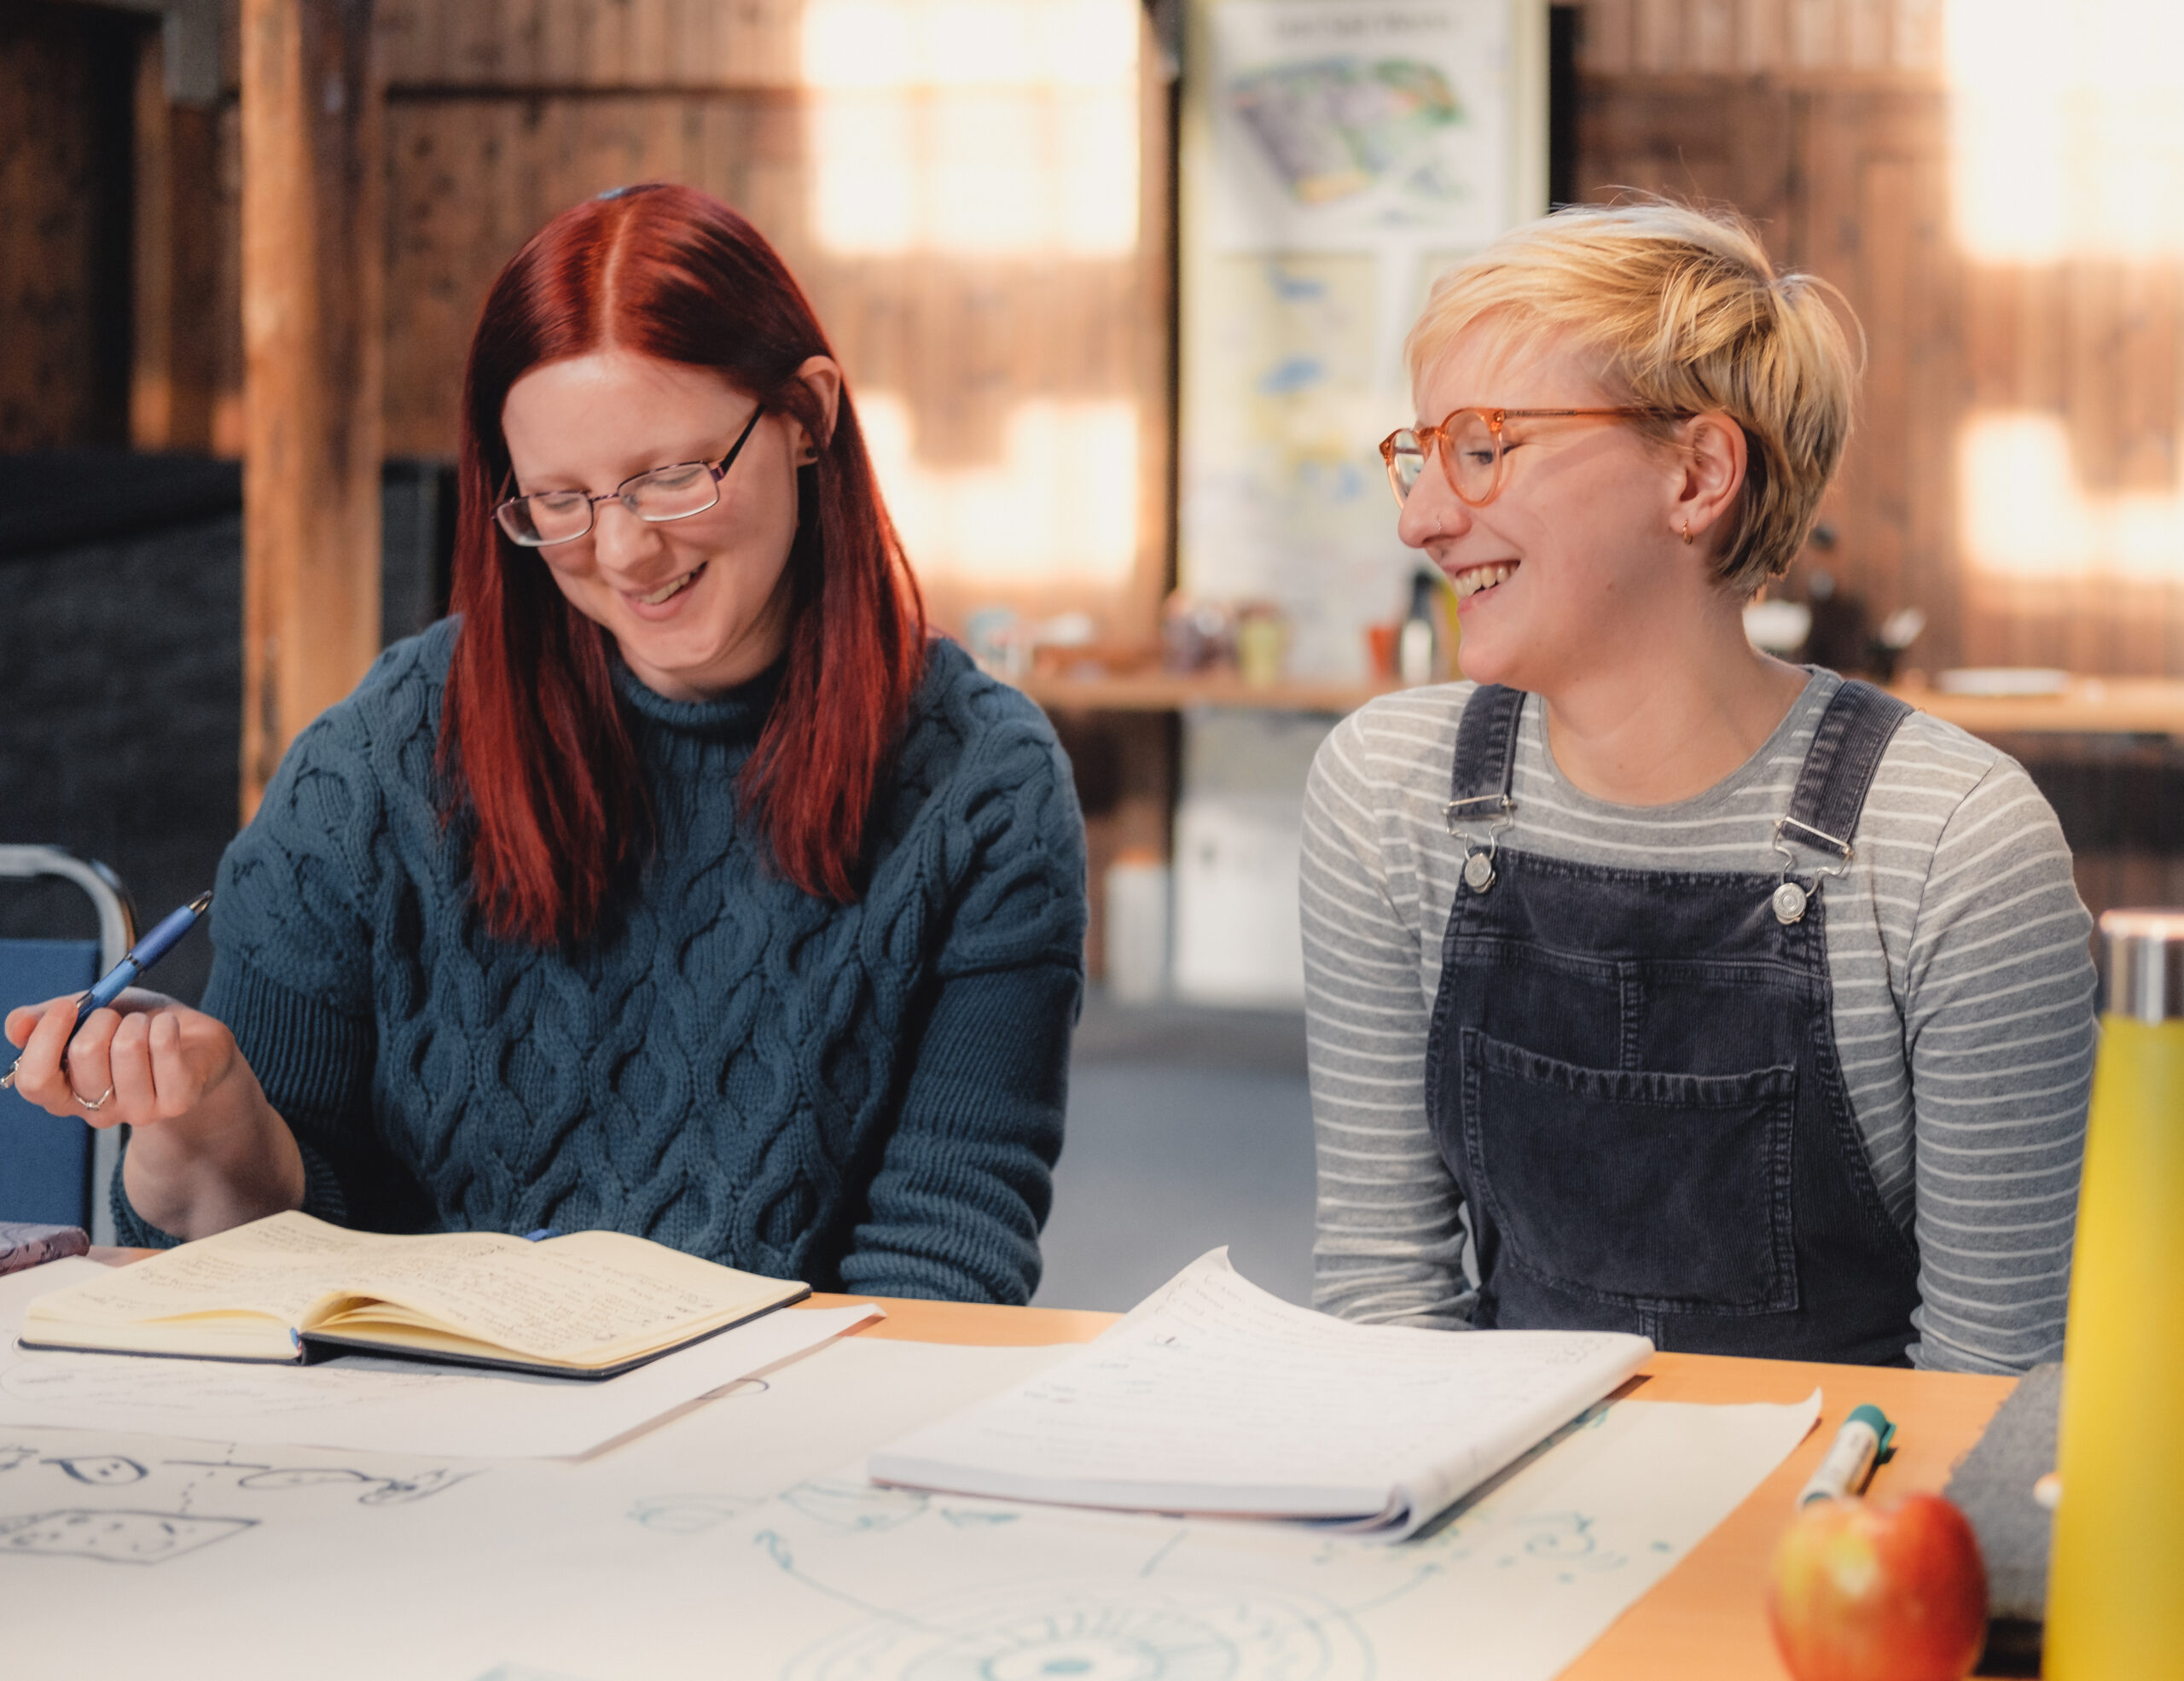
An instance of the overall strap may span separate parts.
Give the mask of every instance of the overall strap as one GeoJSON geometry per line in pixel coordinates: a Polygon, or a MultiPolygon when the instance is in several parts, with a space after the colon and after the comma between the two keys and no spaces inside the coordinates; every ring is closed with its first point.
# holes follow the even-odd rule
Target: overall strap
{"type": "Polygon", "coordinates": [[[1913,708],[1879,688],[1856,679],[1846,679],[1833,698],[1818,726],[1786,814],[1778,823],[1778,841],[1786,840],[1827,852],[1844,861],[1850,858],[1852,840],[1871,784],[1887,746],[1913,708]]]}
{"type": "Polygon", "coordinates": [[[1511,800],[1524,691],[1499,685],[1481,684],[1469,699],[1461,719],[1454,757],[1450,798],[1443,816],[1452,835],[1462,825],[1490,823],[1514,807],[1511,800]]]}

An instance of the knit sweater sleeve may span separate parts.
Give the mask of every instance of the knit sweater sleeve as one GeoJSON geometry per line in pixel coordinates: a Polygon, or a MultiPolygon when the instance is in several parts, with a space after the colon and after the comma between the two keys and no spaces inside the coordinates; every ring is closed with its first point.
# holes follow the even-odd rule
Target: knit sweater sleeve
{"type": "Polygon", "coordinates": [[[930,1004],[921,1011],[902,1102],[839,1269],[845,1289],[908,1297],[1025,1304],[1039,1280],[1037,1236],[1051,1203],[1051,1172],[1061,1144],[1070,1037],[1081,1000],[1086,911],[1084,835],[1069,765],[1042,714],[1015,692],[989,684],[975,703],[989,717],[939,797],[951,807],[935,832],[958,857],[941,872],[953,885],[948,902],[934,907],[942,920],[930,1004]]]}
{"type": "MultiPolygon", "coordinates": [[[[385,782],[392,764],[431,750],[415,645],[384,655],[353,696],[322,714],[293,742],[253,819],[223,855],[211,919],[216,957],[201,1008],[227,1025],[269,1101],[294,1135],[306,1170],[303,1211],[337,1224],[383,1231],[415,1229],[423,1217],[414,1184],[373,1133],[369,1095],[376,1042],[370,986],[373,926],[369,912],[381,872],[376,844],[390,819],[385,782]]],[[[177,1241],[136,1213],[117,1172],[111,1196],[121,1242],[161,1248],[177,1241]]]]}

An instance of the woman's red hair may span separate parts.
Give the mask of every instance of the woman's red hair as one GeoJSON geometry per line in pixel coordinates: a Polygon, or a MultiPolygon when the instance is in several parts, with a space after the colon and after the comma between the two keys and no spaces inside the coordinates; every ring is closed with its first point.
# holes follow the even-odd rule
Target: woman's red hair
{"type": "Polygon", "coordinates": [[[473,340],[464,384],[452,607],[462,617],[445,688],[439,750],[454,817],[468,829],[473,897],[496,936],[543,945],[591,934],[624,870],[636,861],[650,817],[630,736],[612,686],[607,634],[567,603],[537,557],[505,541],[491,513],[513,480],[501,416],[512,384],[537,365],[613,346],[713,371],[823,441],[816,464],[799,471],[799,522],[788,561],[793,613],[776,700],[736,787],[780,874],[807,893],[845,903],[855,898],[868,812],[925,662],[924,609],[880,494],[848,393],[844,392],[829,434],[818,399],[796,373],[807,358],[833,353],[805,296],[775,252],[744,218],[713,197],[682,186],[645,185],[578,205],[553,218],[508,263],[488,295],[473,340]]]}

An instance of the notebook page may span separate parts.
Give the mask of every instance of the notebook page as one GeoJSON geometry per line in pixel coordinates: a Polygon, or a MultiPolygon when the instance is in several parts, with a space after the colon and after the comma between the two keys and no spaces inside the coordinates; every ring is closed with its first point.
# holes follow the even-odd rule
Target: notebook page
{"type": "Polygon", "coordinates": [[[346,1295],[380,1296],[485,1342],[532,1358],[575,1360],[618,1348],[640,1353],[686,1329],[717,1323],[802,1293],[802,1287],[746,1274],[617,1232],[578,1233],[536,1244],[502,1233],[395,1236],[355,1232],[290,1211],[183,1247],[33,1302],[25,1318],[34,1341],[43,1324],[113,1325],[224,1310],[260,1312],[309,1331],[323,1307],[346,1295]]]}
{"type": "Polygon", "coordinates": [[[1348,1518],[1413,1526],[1506,1464],[1623,1381],[1653,1350],[1645,1338],[1608,1333],[1504,1332],[1465,1334],[1354,1325],[1281,1301],[1239,1277],[1220,1250],[1201,1258],[1079,1354],[978,1408],[915,1434],[873,1456],[867,1469],[874,1480],[1007,1498],[1142,1509],[1348,1518]]]}
{"type": "Polygon", "coordinates": [[[314,1304],[351,1286],[356,1274],[392,1248],[428,1243],[438,1265],[463,1256],[530,1246],[500,1233],[449,1234],[422,1239],[351,1231],[293,1212],[279,1214],[169,1251],[32,1302],[26,1325],[67,1322],[92,1325],[124,1323],[223,1310],[262,1312],[293,1327],[300,1323],[314,1304]]]}
{"type": "MultiPolygon", "coordinates": [[[[541,1242],[450,1257],[437,1249],[398,1249],[380,1253],[350,1280],[358,1290],[425,1314],[467,1335],[531,1358],[566,1360],[603,1357],[616,1350],[636,1354],[686,1329],[717,1323],[803,1293],[802,1286],[744,1273],[622,1233],[583,1232],[541,1242]]],[[[344,1315],[324,1328],[341,1333],[354,1321],[344,1315]]]]}

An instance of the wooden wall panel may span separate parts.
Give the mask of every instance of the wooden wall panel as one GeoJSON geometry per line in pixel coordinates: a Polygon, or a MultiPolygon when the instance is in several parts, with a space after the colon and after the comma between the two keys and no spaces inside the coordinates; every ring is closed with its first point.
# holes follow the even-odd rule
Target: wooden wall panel
{"type": "Polygon", "coordinates": [[[221,286],[224,240],[235,237],[239,204],[224,200],[220,106],[170,102],[163,39],[148,32],[142,40],[136,67],[134,122],[134,287],[130,442],[136,450],[212,452],[224,371],[227,390],[240,400],[240,311],[222,311],[218,300],[236,295],[221,286]]]}
{"type": "Polygon", "coordinates": [[[964,585],[928,573],[928,601],[940,623],[958,630],[970,609],[996,599],[1038,615],[1080,606],[1093,612],[1103,643],[1148,647],[1168,575],[1170,397],[1167,92],[1148,42],[1143,53],[1140,244],[1116,258],[849,257],[826,250],[815,236],[809,212],[814,177],[808,138],[815,96],[797,85],[800,0],[506,0],[473,8],[445,0],[381,0],[381,38],[389,78],[387,449],[397,455],[451,455],[461,367],[476,314],[493,275],[529,234],[562,207],[607,188],[651,178],[688,183],[733,202],[776,245],[810,294],[857,389],[886,393],[909,407],[921,465],[940,471],[980,467],[1000,456],[1008,413],[1025,399],[1124,399],[1139,410],[1139,470],[1137,567],[1124,585],[1089,594],[1081,584],[964,585]]]}
{"type": "Polygon", "coordinates": [[[131,143],[137,45],[146,25],[129,15],[41,4],[0,5],[0,202],[9,212],[0,246],[0,450],[28,450],[122,445],[127,441],[130,396],[131,178],[131,143]]]}
{"type": "Polygon", "coordinates": [[[1579,131],[1580,195],[1604,200],[1627,188],[1732,204],[1756,221],[1776,258],[1838,284],[1865,330],[1870,356],[1853,444],[1824,515],[1842,541],[1823,563],[1880,614],[1905,603],[1924,608],[1931,625],[1915,657],[1921,665],[2060,665],[2088,673],[2184,675],[2184,579],[2000,579],[1967,567],[1959,486],[1959,437],[1981,411],[2030,411],[2058,416],[2072,440],[2072,469],[2088,494],[2183,495],[2177,434],[2184,399],[2184,274],[2177,263],[2073,260],[2036,266],[1973,262],[1951,233],[1949,95],[1938,73],[1938,6],[1826,0],[1716,7],[1699,0],[1605,0],[1587,9],[1579,131]],[[1715,71],[1726,53],[1740,68],[1715,71]]]}
{"type": "Polygon", "coordinates": [[[527,236],[562,208],[607,188],[650,179],[680,180],[715,193],[741,208],[795,261],[793,240],[783,239],[784,213],[793,201],[781,178],[797,168],[801,140],[796,110],[775,94],[667,94],[514,97],[497,93],[416,96],[396,88],[389,107],[388,449],[398,455],[451,456],[461,369],[479,308],[493,276],[527,236]]]}
{"type": "Polygon", "coordinates": [[[239,457],[244,451],[246,428],[243,398],[244,355],[241,306],[242,169],[240,103],[230,95],[213,112],[216,179],[212,209],[215,219],[212,296],[195,302],[195,314],[185,329],[204,334],[212,342],[213,399],[212,452],[218,457],[239,457]]]}
{"type": "MultiPolygon", "coordinates": [[[[1127,582],[1087,602],[1082,586],[958,586],[930,579],[932,605],[944,625],[994,599],[1041,614],[1089,604],[1105,641],[1142,647],[1153,638],[1170,564],[1170,91],[1148,35],[1141,40],[1139,247],[1116,258],[848,257],[823,249],[810,229],[812,96],[799,84],[804,0],[377,0],[377,47],[387,82],[386,445],[394,456],[451,456],[462,361],[490,279],[526,237],[560,209],[604,188],[649,178],[689,182],[735,203],[776,243],[811,295],[858,389],[886,393],[909,406],[921,464],[940,470],[973,468],[995,459],[1009,408],[1028,398],[1124,400],[1138,411],[1139,469],[1136,566],[1127,582]]],[[[107,422],[85,419],[92,310],[74,276],[90,272],[91,206],[78,166],[55,167],[55,144],[89,144],[92,125],[59,117],[90,109],[72,80],[1,38],[0,201],[23,208],[35,236],[0,246],[0,303],[9,323],[39,323],[38,352],[0,361],[0,447],[131,435],[140,446],[241,454],[245,433],[241,315],[238,0],[228,0],[223,95],[209,108],[164,105],[154,45],[136,77],[126,57],[117,81],[124,187],[132,95],[142,117],[136,171],[155,190],[142,206],[135,261],[143,294],[140,356],[129,366],[128,228],[114,252],[120,359],[107,422]]],[[[38,4],[0,9],[0,31],[23,16],[108,16],[38,4]]]]}
{"type": "Polygon", "coordinates": [[[1581,37],[1582,68],[1593,74],[1931,72],[1941,66],[1943,0],[1588,0],[1581,37]]]}
{"type": "Polygon", "coordinates": [[[802,0],[383,0],[381,29],[385,71],[393,84],[468,88],[792,88],[798,84],[802,0]]]}

